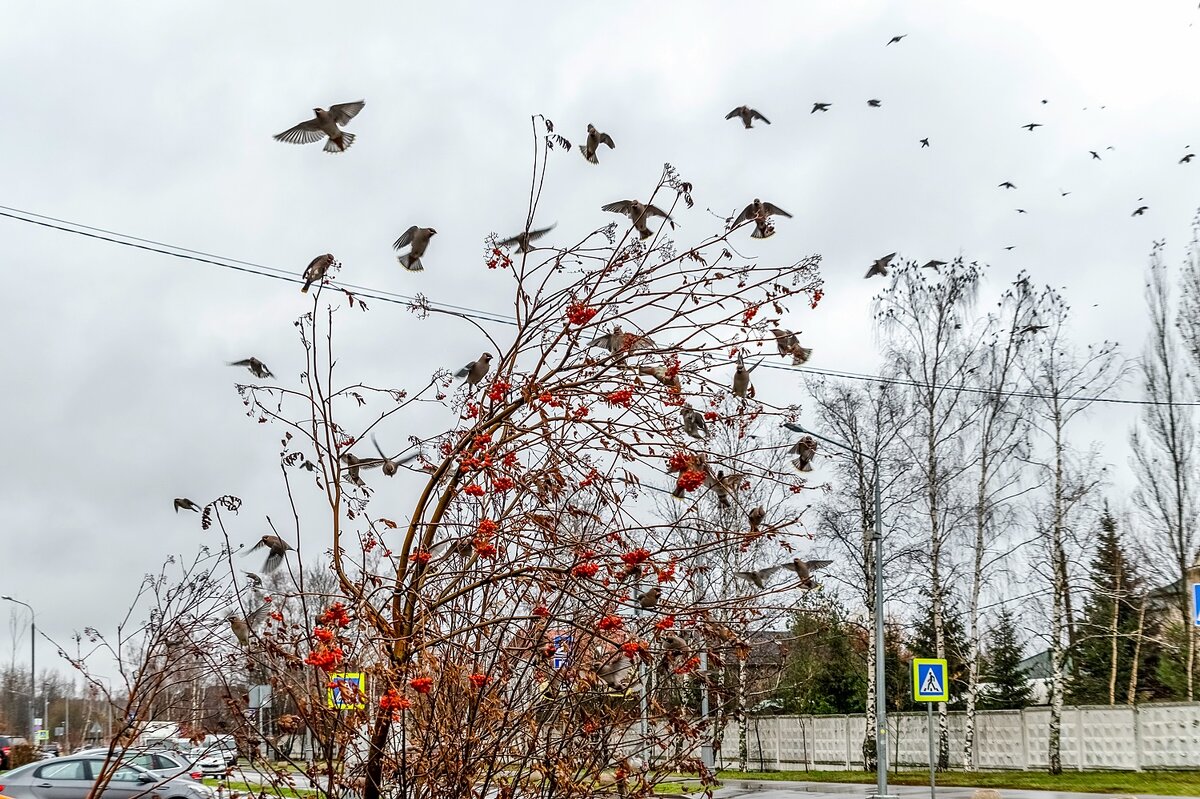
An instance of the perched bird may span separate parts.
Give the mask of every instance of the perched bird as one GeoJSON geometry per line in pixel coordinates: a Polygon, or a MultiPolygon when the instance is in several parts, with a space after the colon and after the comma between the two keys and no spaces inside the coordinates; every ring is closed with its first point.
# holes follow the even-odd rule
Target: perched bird
{"type": "Polygon", "coordinates": [[[680,408],[680,414],[682,419],[683,429],[686,434],[693,438],[700,439],[705,439],[709,436],[703,414],[699,411],[687,406],[680,408]]]}
{"type": "Polygon", "coordinates": [[[746,480],[747,475],[738,472],[727,474],[722,470],[718,470],[715,476],[710,473],[706,475],[705,486],[716,492],[719,505],[725,509],[731,506],[730,496],[738,490],[746,480]]]}
{"type": "Polygon", "coordinates": [[[998,187],[1002,188],[1011,189],[1017,189],[1016,185],[1009,181],[1006,181],[999,184],[998,183],[998,187]]]}
{"type": "Polygon", "coordinates": [[[174,512],[178,513],[179,509],[192,510],[190,511],[200,512],[201,508],[198,504],[188,498],[175,498],[173,502],[174,512]]]}
{"type": "Polygon", "coordinates": [[[867,102],[868,107],[877,108],[881,107],[881,101],[877,99],[869,99],[867,102]]]}
{"type": "Polygon", "coordinates": [[[1100,155],[1095,151],[1089,151],[1091,155],[1093,160],[1102,160],[1100,155]]]}
{"type": "Polygon", "coordinates": [[[947,262],[943,262],[938,260],[930,260],[920,266],[920,268],[931,268],[935,269],[935,270],[941,266],[946,265],[947,262]]]}
{"type": "Polygon", "coordinates": [[[752,124],[755,119],[760,120],[766,124],[771,124],[769,120],[758,111],[745,105],[743,105],[735,108],[726,115],[725,119],[727,120],[739,117],[747,129],[752,128],[752,124]]]}
{"type": "Polygon", "coordinates": [[[634,670],[634,665],[629,656],[621,652],[614,657],[597,668],[596,675],[612,689],[620,689],[624,687],[634,670]]]}
{"type": "Polygon", "coordinates": [[[243,575],[247,578],[247,580],[253,588],[261,588],[263,584],[263,579],[256,573],[247,571],[243,571],[243,575]]]}
{"type": "Polygon", "coordinates": [[[1131,216],[1139,216],[1143,215],[1148,210],[1148,206],[1142,205],[1135,209],[1131,216]]]}
{"type": "Polygon", "coordinates": [[[800,579],[801,588],[813,588],[812,573],[813,572],[831,565],[832,561],[826,560],[814,560],[806,561],[800,558],[796,558],[789,563],[780,565],[783,568],[795,572],[800,579]]]}
{"type": "Polygon", "coordinates": [[[773,574],[779,570],[782,566],[776,565],[757,570],[741,571],[735,571],[734,576],[748,581],[760,589],[765,589],[767,582],[773,574]]]}
{"type": "Polygon", "coordinates": [[[1179,160],[1178,164],[1183,164],[1190,163],[1194,159],[1195,155],[1194,153],[1188,153],[1179,160]]]}
{"type": "Polygon", "coordinates": [[[908,35],[907,34],[894,36],[888,41],[886,46],[890,46],[891,44],[898,43],[908,35]]]}
{"type": "Polygon", "coordinates": [[[250,628],[245,620],[231,613],[227,618],[229,625],[239,644],[243,648],[249,647],[250,632],[250,628]]]}
{"type": "Polygon", "coordinates": [[[322,280],[330,267],[335,263],[335,259],[332,254],[326,253],[313,259],[306,268],[303,277],[305,282],[301,290],[302,293],[307,293],[313,283],[322,280]]]}
{"type": "Polygon", "coordinates": [[[674,228],[676,223],[668,214],[652,204],[645,205],[636,200],[622,200],[603,205],[602,210],[609,212],[625,214],[631,219],[634,227],[639,232],[640,238],[645,239],[654,235],[647,225],[647,218],[651,216],[658,216],[664,218],[674,228]]]}
{"type": "Polygon", "coordinates": [[[748,516],[749,528],[751,533],[755,533],[759,532],[761,526],[766,516],[766,510],[760,505],[749,511],[748,516]]]}
{"type": "Polygon", "coordinates": [[[294,550],[289,544],[276,535],[264,535],[246,554],[251,553],[264,548],[268,549],[268,555],[264,563],[262,571],[269,574],[280,567],[288,551],[294,550]]]}
{"type": "Polygon", "coordinates": [[[625,333],[620,326],[614,326],[611,332],[597,337],[590,342],[588,347],[603,347],[614,355],[629,353],[641,349],[647,349],[654,346],[652,341],[646,336],[633,333],[625,333]]]}
{"type": "Polygon", "coordinates": [[[741,213],[734,221],[734,227],[747,221],[754,220],[756,224],[755,229],[751,235],[752,238],[767,238],[775,234],[774,228],[769,221],[769,217],[773,215],[779,215],[792,218],[792,215],[771,203],[755,198],[741,213]]]}
{"type": "Polygon", "coordinates": [[[929,138],[923,138],[919,140],[920,142],[921,148],[926,148],[930,147],[930,142],[929,138]]]}
{"type": "Polygon", "coordinates": [[[691,656],[691,648],[684,638],[674,634],[668,633],[660,636],[660,640],[664,646],[668,655],[681,655],[685,660],[691,656]]]}
{"type": "Polygon", "coordinates": [[[425,254],[431,238],[438,232],[432,228],[424,228],[412,225],[393,244],[394,249],[398,250],[410,245],[410,251],[406,254],[397,257],[399,262],[406,270],[413,272],[423,271],[423,265],[420,258],[425,254]]]}
{"type": "Polygon", "coordinates": [[[1021,127],[1029,131],[1033,131],[1035,128],[1043,126],[1041,123],[1031,123],[1021,126],[1021,127]]]}
{"type": "Polygon", "coordinates": [[[649,589],[638,596],[637,601],[639,605],[642,609],[650,609],[656,606],[661,596],[661,590],[658,586],[654,586],[649,589]]]}
{"type": "Polygon", "coordinates": [[[810,114],[814,113],[818,111],[827,112],[832,104],[830,103],[818,102],[814,102],[810,114]]]}
{"type": "Polygon", "coordinates": [[[466,385],[473,386],[478,384],[488,372],[490,368],[490,363],[493,357],[489,352],[484,352],[477,360],[470,362],[460,369],[455,375],[456,378],[466,378],[466,385]]]}
{"type": "Polygon", "coordinates": [[[273,137],[277,141],[299,144],[315,143],[324,137],[328,138],[323,151],[331,153],[343,152],[352,145],[356,135],[341,130],[341,126],[348,124],[364,107],[365,101],[331,105],[328,111],[321,108],[313,108],[314,118],[300,123],[273,137]]]}
{"type": "Polygon", "coordinates": [[[889,265],[897,253],[893,252],[878,259],[873,263],[864,277],[869,278],[877,275],[887,277],[889,265]]]}
{"type": "Polygon", "coordinates": [[[238,361],[229,363],[228,366],[238,366],[245,367],[253,374],[260,379],[273,378],[274,376],[264,363],[255,357],[251,357],[238,361]]]}
{"type": "Polygon", "coordinates": [[[499,242],[497,246],[506,247],[516,245],[519,251],[523,253],[529,253],[533,248],[530,243],[540,238],[553,229],[556,226],[553,224],[545,228],[532,230],[526,232],[522,232],[514,236],[499,242]]]}
{"type": "Polygon", "coordinates": [[[754,397],[754,391],[750,379],[750,373],[757,367],[757,363],[748,369],[745,366],[742,354],[739,352],[737,358],[735,372],[732,382],[732,393],[739,398],[754,397]]]}
{"type": "Polygon", "coordinates": [[[795,443],[788,453],[797,456],[793,461],[793,465],[801,472],[808,472],[812,471],[812,462],[818,449],[817,441],[812,437],[806,435],[795,443]]]}
{"type": "Polygon", "coordinates": [[[381,460],[379,464],[382,468],[383,473],[389,477],[394,476],[397,472],[400,466],[404,465],[418,458],[421,454],[419,449],[401,460],[399,452],[395,457],[389,457],[385,455],[374,436],[372,434],[372,442],[376,449],[379,453],[381,460]]]}
{"type": "Polygon", "coordinates": [[[798,341],[797,334],[788,330],[775,327],[771,332],[775,337],[779,354],[785,356],[792,356],[792,365],[801,365],[807,362],[813,353],[812,349],[800,346],[798,341]]]}
{"type": "Polygon", "coordinates": [[[596,153],[600,144],[605,144],[611,149],[615,149],[615,145],[610,135],[599,131],[590,122],[587,126],[587,134],[586,143],[578,146],[585,159],[590,163],[595,164],[599,163],[596,153]]]}

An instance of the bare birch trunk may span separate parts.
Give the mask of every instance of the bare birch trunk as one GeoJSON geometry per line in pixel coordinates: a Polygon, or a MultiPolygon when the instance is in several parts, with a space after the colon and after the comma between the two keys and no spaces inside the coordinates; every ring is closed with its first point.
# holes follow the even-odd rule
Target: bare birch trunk
{"type": "Polygon", "coordinates": [[[1109,705],[1115,705],[1115,700],[1119,652],[1118,641],[1120,603],[1122,590],[1121,579],[1123,568],[1118,549],[1115,588],[1112,607],[1112,619],[1110,625],[1111,656],[1109,682],[1109,705]]]}
{"type": "Polygon", "coordinates": [[[969,771],[975,771],[975,750],[974,745],[980,652],[979,607],[983,576],[985,543],[988,463],[985,455],[982,463],[978,485],[975,519],[976,525],[971,590],[969,599],[968,620],[967,686],[965,706],[963,755],[964,768],[969,771]]]}
{"type": "Polygon", "coordinates": [[[1139,607],[1138,624],[1135,635],[1135,643],[1131,666],[1131,671],[1127,694],[1127,704],[1134,705],[1136,701],[1136,696],[1140,666],[1140,657],[1143,638],[1144,624],[1147,600],[1144,595],[1139,607]]]}
{"type": "Polygon", "coordinates": [[[1053,594],[1051,617],[1051,708],[1048,747],[1049,772],[1056,775],[1062,773],[1061,752],[1061,731],[1064,685],[1064,658],[1063,641],[1065,621],[1068,577],[1063,543],[1064,507],[1064,472],[1061,416],[1055,419],[1055,478],[1052,518],[1052,544],[1053,594]]]}
{"type": "Polygon", "coordinates": [[[748,771],[748,717],[746,707],[748,673],[747,658],[739,658],[738,663],[737,688],[736,695],[736,709],[739,727],[738,738],[739,770],[743,772],[748,771]]]}
{"type": "MultiPolygon", "coordinates": [[[[865,714],[866,718],[866,729],[862,746],[864,771],[874,771],[877,766],[877,750],[875,737],[876,727],[876,694],[875,663],[879,654],[876,650],[875,635],[867,635],[867,667],[868,671],[865,714]]],[[[873,551],[867,559],[868,575],[868,591],[873,592],[874,588],[873,565],[873,551]]],[[[875,622],[875,609],[873,603],[867,603],[867,621],[869,630],[873,630],[875,622]]]]}

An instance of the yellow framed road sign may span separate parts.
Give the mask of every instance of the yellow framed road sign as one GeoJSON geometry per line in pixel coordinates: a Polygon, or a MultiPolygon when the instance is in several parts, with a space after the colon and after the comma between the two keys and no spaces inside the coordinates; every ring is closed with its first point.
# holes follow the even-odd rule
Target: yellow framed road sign
{"type": "Polygon", "coordinates": [[[335,673],[329,675],[329,681],[327,689],[327,706],[339,710],[360,710],[366,708],[366,688],[363,673],[335,673]]]}
{"type": "Polygon", "coordinates": [[[948,665],[946,659],[926,658],[914,658],[912,662],[912,678],[913,700],[919,702],[949,702],[948,665]]]}

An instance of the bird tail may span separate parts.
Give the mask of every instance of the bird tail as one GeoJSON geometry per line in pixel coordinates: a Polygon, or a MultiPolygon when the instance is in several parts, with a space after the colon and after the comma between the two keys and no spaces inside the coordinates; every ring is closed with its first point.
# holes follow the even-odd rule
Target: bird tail
{"type": "Polygon", "coordinates": [[[752,118],[743,118],[744,127],[748,129],[752,128],[752,118]]]}
{"type": "Polygon", "coordinates": [[[332,153],[343,152],[353,144],[355,138],[355,134],[343,131],[338,139],[330,138],[328,139],[324,148],[324,152],[332,153]]]}
{"type": "Polygon", "coordinates": [[[756,224],[755,230],[751,233],[751,238],[764,239],[774,236],[775,230],[772,224],[760,222],[756,224]]]}
{"type": "Polygon", "coordinates": [[[579,148],[581,152],[589,163],[598,164],[598,159],[594,151],[589,153],[589,152],[586,146],[581,144],[579,148]]]}
{"type": "Polygon", "coordinates": [[[304,283],[301,289],[301,293],[308,293],[310,287],[313,281],[309,280],[304,283]]]}
{"type": "Polygon", "coordinates": [[[411,253],[398,256],[399,263],[407,270],[411,272],[418,272],[423,271],[423,266],[420,257],[413,257],[411,253]]]}
{"type": "Polygon", "coordinates": [[[642,240],[650,238],[653,234],[651,230],[647,226],[643,225],[642,227],[638,228],[639,235],[642,240]]]}
{"type": "Polygon", "coordinates": [[[793,352],[793,365],[799,366],[807,362],[810,358],[813,351],[811,348],[797,347],[793,352]]]}

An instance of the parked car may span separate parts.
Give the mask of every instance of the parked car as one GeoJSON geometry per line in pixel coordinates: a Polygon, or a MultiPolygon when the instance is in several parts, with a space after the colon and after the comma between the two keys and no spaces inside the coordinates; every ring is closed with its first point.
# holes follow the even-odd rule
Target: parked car
{"type": "Polygon", "coordinates": [[[202,747],[198,747],[185,755],[193,762],[195,768],[201,772],[204,777],[214,777],[223,776],[231,766],[222,752],[202,747]]]}
{"type": "MultiPolygon", "coordinates": [[[[168,779],[176,777],[183,777],[194,780],[201,780],[204,775],[195,762],[196,758],[191,758],[187,754],[170,750],[137,748],[124,750],[120,749],[114,750],[114,754],[122,758],[122,761],[144,768],[162,779],[168,779]]],[[[93,759],[105,759],[109,751],[107,747],[97,747],[75,753],[89,756],[93,759]]]]}
{"type": "MultiPolygon", "coordinates": [[[[99,775],[104,763],[103,757],[73,755],[29,764],[13,770],[0,777],[0,793],[12,799],[86,799],[99,775]]],[[[103,795],[111,799],[132,799],[152,794],[160,799],[215,799],[216,793],[209,787],[186,777],[162,778],[139,766],[125,763],[116,769],[103,795]]]]}
{"type": "Polygon", "coordinates": [[[219,751],[223,756],[228,767],[235,765],[238,759],[238,750],[235,738],[230,735],[207,735],[200,743],[199,747],[211,751],[219,751]]]}
{"type": "Polygon", "coordinates": [[[11,767],[10,754],[11,747],[24,745],[28,742],[26,739],[18,736],[0,735],[0,770],[6,770],[11,767]]]}

